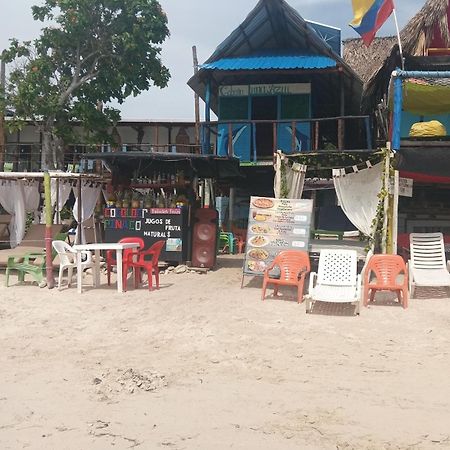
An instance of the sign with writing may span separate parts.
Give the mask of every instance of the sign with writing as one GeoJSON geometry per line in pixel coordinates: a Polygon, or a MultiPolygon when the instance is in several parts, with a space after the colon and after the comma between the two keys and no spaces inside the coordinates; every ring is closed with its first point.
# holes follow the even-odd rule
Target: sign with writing
{"type": "Polygon", "coordinates": [[[265,269],[270,266],[277,254],[284,250],[299,250],[308,251],[313,204],[313,200],[291,199],[277,199],[265,197],[251,197],[249,215],[246,251],[244,266],[244,274],[253,275],[262,275],[265,269]]]}
{"type": "Polygon", "coordinates": [[[410,197],[414,196],[413,195],[413,179],[399,177],[399,196],[410,197]]]}
{"type": "Polygon", "coordinates": [[[184,210],[180,208],[152,208],[148,209],[136,208],[105,208],[104,213],[104,218],[105,238],[106,242],[116,242],[125,237],[139,237],[144,240],[146,249],[159,240],[164,240],[166,244],[161,254],[161,260],[180,262],[186,260],[185,253],[187,233],[186,220],[187,216],[184,210]]]}
{"type": "Polygon", "coordinates": [[[219,97],[232,97],[255,96],[267,96],[286,95],[307,94],[311,94],[311,83],[296,83],[292,84],[268,84],[246,85],[237,85],[219,86],[219,97]]]}

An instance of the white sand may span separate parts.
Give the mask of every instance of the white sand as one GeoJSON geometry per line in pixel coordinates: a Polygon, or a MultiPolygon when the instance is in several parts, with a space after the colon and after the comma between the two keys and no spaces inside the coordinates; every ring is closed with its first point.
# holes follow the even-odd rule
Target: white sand
{"type": "Polygon", "coordinates": [[[260,280],[240,290],[241,261],[235,257],[220,259],[220,270],[206,274],[163,275],[161,291],[131,290],[122,296],[107,286],[78,295],[75,288],[63,291],[43,289],[28,285],[4,288],[4,274],[0,276],[0,449],[105,449],[109,448],[176,449],[428,449],[450,448],[450,300],[446,291],[418,291],[420,297],[433,296],[438,298],[412,300],[407,311],[393,304],[376,305],[362,310],[361,317],[345,316],[346,310],[321,308],[322,313],[306,315],[304,306],[285,299],[260,301],[260,280]]]}

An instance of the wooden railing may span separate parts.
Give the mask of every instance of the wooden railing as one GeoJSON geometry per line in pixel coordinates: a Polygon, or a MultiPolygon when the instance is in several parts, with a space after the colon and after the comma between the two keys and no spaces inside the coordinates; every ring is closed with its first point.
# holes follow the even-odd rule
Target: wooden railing
{"type": "Polygon", "coordinates": [[[236,156],[243,160],[255,161],[264,158],[263,153],[268,156],[280,149],[286,153],[319,152],[332,150],[353,152],[370,151],[374,148],[371,127],[370,116],[342,116],[337,117],[291,120],[243,120],[204,122],[201,125],[202,152],[217,154],[223,156],[236,156]],[[267,142],[259,142],[258,133],[264,126],[266,135],[271,137],[271,147],[269,150],[267,142]],[[266,151],[261,152],[262,145],[266,151]]]}

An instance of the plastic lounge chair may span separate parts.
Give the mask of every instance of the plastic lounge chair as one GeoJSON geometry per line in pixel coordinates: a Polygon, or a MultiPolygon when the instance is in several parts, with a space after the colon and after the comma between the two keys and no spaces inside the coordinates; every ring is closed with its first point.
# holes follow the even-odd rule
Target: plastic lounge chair
{"type": "MultiPolygon", "coordinates": [[[[46,255],[44,250],[40,251],[29,251],[24,254],[12,255],[8,257],[5,274],[6,278],[6,286],[9,287],[9,276],[11,271],[13,270],[18,272],[18,280],[23,282],[26,274],[30,274],[39,285],[44,281],[46,265],[46,255]]],[[[64,241],[67,236],[65,233],[60,233],[55,236],[55,240],[59,240],[64,241]]],[[[52,261],[54,260],[57,254],[55,250],[52,253],[52,261]]],[[[14,250],[20,247],[16,247],[14,250]]]]}
{"type": "MultiPolygon", "coordinates": [[[[106,254],[107,276],[107,281],[109,286],[111,283],[111,275],[112,267],[117,265],[116,257],[116,251],[112,250],[107,250],[106,254]]],[[[127,278],[127,270],[125,270],[125,266],[124,262],[128,260],[127,259],[129,255],[136,255],[137,251],[134,249],[125,249],[123,252],[123,265],[124,269],[122,273],[123,273],[123,286],[126,286],[127,278]]],[[[143,239],[138,237],[127,237],[119,240],[118,243],[138,243],[139,247],[138,251],[144,248],[145,244],[143,239]]]]}
{"type": "Polygon", "coordinates": [[[410,296],[413,298],[416,286],[433,287],[450,287],[450,268],[448,263],[446,263],[444,241],[442,233],[410,233],[410,240],[409,282],[410,296]]]}
{"type": "MultiPolygon", "coordinates": [[[[124,273],[126,273],[131,266],[135,272],[135,288],[137,288],[140,281],[141,283],[141,269],[146,270],[148,277],[148,284],[149,290],[152,290],[152,277],[154,272],[155,278],[156,288],[159,289],[159,267],[158,265],[160,254],[165,244],[165,241],[161,240],[156,242],[147,250],[143,251],[139,251],[136,259],[133,254],[129,254],[124,260],[124,273]],[[150,260],[145,258],[151,256],[150,260]]],[[[124,282],[124,289],[126,292],[126,285],[124,282]]]]}
{"type": "Polygon", "coordinates": [[[333,250],[325,249],[320,251],[318,273],[312,272],[310,275],[309,291],[307,296],[306,309],[307,314],[311,311],[312,303],[317,301],[339,303],[353,303],[356,307],[356,314],[360,313],[361,281],[361,276],[357,274],[357,252],[353,250],[333,250]]]}
{"type": "Polygon", "coordinates": [[[371,257],[364,271],[363,278],[363,300],[364,306],[368,306],[369,300],[373,303],[376,291],[391,291],[396,292],[400,304],[406,309],[408,305],[408,276],[406,264],[401,256],[397,255],[383,255],[379,254],[371,257]],[[399,283],[398,278],[403,273],[403,281],[399,283]]]}
{"type": "MultiPolygon", "coordinates": [[[[67,270],[68,287],[70,287],[73,275],[73,270],[77,268],[77,253],[73,250],[71,246],[65,242],[56,240],[51,243],[54,249],[58,254],[60,263],[58,281],[58,289],[62,288],[61,287],[62,279],[64,271],[67,270]]],[[[82,252],[82,254],[86,255],[86,259],[82,263],[82,269],[83,271],[88,268],[93,267],[93,263],[92,256],[90,252],[82,252]]]]}
{"type": "Polygon", "coordinates": [[[297,300],[300,304],[303,300],[304,283],[306,276],[310,271],[310,260],[307,252],[292,250],[280,252],[275,258],[272,264],[265,270],[264,274],[262,292],[262,300],[265,299],[267,285],[274,284],[274,296],[278,296],[278,289],[280,285],[295,286],[297,287],[297,300]],[[279,268],[279,276],[274,277],[271,273],[275,268],[279,268]]]}

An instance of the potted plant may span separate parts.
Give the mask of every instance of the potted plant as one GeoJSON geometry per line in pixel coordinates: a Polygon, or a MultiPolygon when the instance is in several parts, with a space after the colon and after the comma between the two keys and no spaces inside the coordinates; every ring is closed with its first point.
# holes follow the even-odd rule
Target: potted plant
{"type": "Polygon", "coordinates": [[[137,191],[133,191],[131,201],[131,207],[134,208],[140,208],[141,204],[140,199],[141,201],[141,196],[139,192],[137,191]]]}
{"type": "Polygon", "coordinates": [[[115,194],[115,204],[116,208],[122,208],[123,204],[123,192],[121,191],[117,191],[115,194]]]}
{"type": "Polygon", "coordinates": [[[153,204],[153,196],[151,191],[149,191],[144,197],[144,208],[148,208],[146,209],[152,208],[153,204]]]}
{"type": "Polygon", "coordinates": [[[124,194],[122,202],[122,208],[129,208],[131,203],[131,193],[128,191],[127,190],[124,194]]]}

